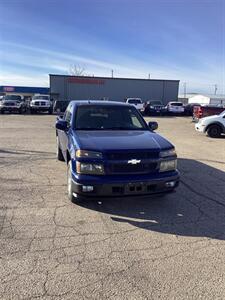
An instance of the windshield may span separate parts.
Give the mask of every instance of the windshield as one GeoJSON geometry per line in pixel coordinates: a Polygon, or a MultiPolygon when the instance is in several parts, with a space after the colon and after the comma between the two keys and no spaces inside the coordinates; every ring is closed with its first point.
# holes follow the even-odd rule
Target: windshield
{"type": "Polygon", "coordinates": [[[11,100],[16,101],[14,100],[18,101],[21,101],[21,99],[22,101],[21,96],[15,95],[7,95],[2,98],[5,100],[11,100]]]}
{"type": "Polygon", "coordinates": [[[33,100],[49,100],[49,96],[44,96],[38,95],[40,96],[35,96],[34,95],[33,100]]]}
{"type": "Polygon", "coordinates": [[[75,129],[80,130],[149,130],[144,121],[135,108],[131,107],[109,105],[111,106],[91,105],[83,105],[79,107],[78,106],[76,116],[75,129]]]}
{"type": "Polygon", "coordinates": [[[149,104],[152,105],[162,105],[162,102],[160,101],[150,101],[149,104]]]}
{"type": "Polygon", "coordinates": [[[128,103],[133,104],[140,104],[143,102],[139,99],[128,99],[128,103]]]}

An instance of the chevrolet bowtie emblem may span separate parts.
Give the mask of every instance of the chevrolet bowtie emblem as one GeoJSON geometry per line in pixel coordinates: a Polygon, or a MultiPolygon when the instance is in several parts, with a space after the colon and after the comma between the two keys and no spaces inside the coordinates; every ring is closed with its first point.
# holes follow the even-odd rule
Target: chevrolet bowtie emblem
{"type": "Polygon", "coordinates": [[[133,164],[131,165],[137,164],[141,162],[141,160],[131,159],[133,160],[129,160],[128,163],[129,164],[133,164]]]}

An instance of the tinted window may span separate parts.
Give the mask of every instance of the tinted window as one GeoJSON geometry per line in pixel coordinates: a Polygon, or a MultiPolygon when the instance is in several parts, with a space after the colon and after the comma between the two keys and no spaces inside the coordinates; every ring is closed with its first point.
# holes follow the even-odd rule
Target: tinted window
{"type": "Polygon", "coordinates": [[[169,105],[174,106],[183,106],[183,104],[179,102],[174,102],[176,103],[172,103],[169,105]]]}
{"type": "Polygon", "coordinates": [[[67,109],[64,116],[65,121],[67,122],[68,126],[71,125],[72,112],[71,111],[72,107],[71,106],[71,104],[67,109]]]}
{"type": "Polygon", "coordinates": [[[6,95],[5,97],[4,95],[4,100],[12,100],[21,101],[21,99],[22,101],[21,96],[15,95],[6,95]]]}
{"type": "Polygon", "coordinates": [[[160,101],[150,101],[149,104],[152,105],[162,105],[162,102],[160,101]]]}
{"type": "Polygon", "coordinates": [[[40,96],[35,96],[34,95],[33,100],[42,100],[40,99],[45,100],[49,100],[49,96],[44,96],[38,95],[40,96]]]}
{"type": "Polygon", "coordinates": [[[131,99],[127,101],[129,102],[127,103],[134,104],[140,104],[143,102],[139,99],[131,99]]]}
{"type": "Polygon", "coordinates": [[[138,130],[146,130],[147,128],[145,123],[142,118],[136,110],[137,109],[129,107],[123,106],[116,106],[86,105],[82,105],[77,108],[76,117],[75,128],[78,130],[138,130]]]}

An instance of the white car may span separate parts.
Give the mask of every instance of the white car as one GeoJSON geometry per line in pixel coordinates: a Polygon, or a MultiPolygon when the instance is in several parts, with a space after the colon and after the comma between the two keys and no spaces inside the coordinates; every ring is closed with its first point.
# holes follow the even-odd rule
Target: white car
{"type": "Polygon", "coordinates": [[[205,133],[209,136],[213,138],[219,137],[222,135],[220,134],[225,134],[225,109],[223,112],[218,115],[209,116],[204,118],[199,119],[199,121],[196,125],[195,123],[195,129],[200,132],[205,133]]]}
{"type": "Polygon", "coordinates": [[[179,114],[183,114],[184,112],[184,106],[182,102],[178,102],[174,101],[173,103],[172,101],[168,103],[166,107],[168,112],[168,113],[179,114]]]}
{"type": "Polygon", "coordinates": [[[130,104],[136,107],[136,109],[137,109],[142,112],[144,112],[144,105],[141,99],[142,98],[127,98],[126,103],[130,104]]]}
{"type": "Polygon", "coordinates": [[[50,99],[49,95],[34,95],[30,103],[30,111],[31,113],[44,112],[49,112],[47,113],[52,114],[53,109],[52,104],[50,100],[50,99]]]}

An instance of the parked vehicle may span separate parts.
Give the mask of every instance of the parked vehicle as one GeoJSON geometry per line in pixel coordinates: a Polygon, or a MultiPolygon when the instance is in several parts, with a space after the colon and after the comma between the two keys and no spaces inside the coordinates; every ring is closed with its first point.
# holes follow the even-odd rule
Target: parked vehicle
{"type": "Polygon", "coordinates": [[[148,100],[144,106],[144,111],[145,115],[161,115],[165,114],[167,110],[166,109],[164,104],[163,106],[163,103],[159,100],[149,100],[149,102],[148,100]]]}
{"type": "Polygon", "coordinates": [[[54,103],[53,108],[53,112],[59,114],[63,114],[65,111],[67,107],[70,102],[71,101],[61,100],[56,100],[54,103]]]}
{"type": "Polygon", "coordinates": [[[193,111],[195,106],[200,106],[200,104],[196,103],[191,103],[184,105],[184,114],[188,116],[193,116],[193,111]]]}
{"type": "Polygon", "coordinates": [[[199,119],[209,116],[216,115],[222,113],[225,108],[220,106],[214,106],[206,105],[208,106],[201,105],[199,106],[195,106],[193,110],[193,119],[196,123],[199,119]]]}
{"type": "Polygon", "coordinates": [[[39,112],[49,112],[47,113],[52,114],[53,110],[49,95],[37,95],[33,96],[31,101],[30,104],[30,110],[31,114],[39,112]]]}
{"type": "Polygon", "coordinates": [[[142,112],[144,112],[144,105],[141,99],[142,98],[127,98],[126,101],[127,104],[130,104],[136,107],[136,109],[142,112]]]}
{"type": "Polygon", "coordinates": [[[20,114],[26,111],[26,108],[25,103],[20,95],[7,95],[3,96],[0,102],[0,110],[1,114],[4,114],[6,112],[11,112],[9,113],[15,112],[20,113],[20,114]]]}
{"type": "Polygon", "coordinates": [[[195,124],[195,129],[200,132],[207,133],[208,136],[214,138],[220,137],[222,135],[220,134],[225,134],[225,109],[223,112],[218,115],[209,116],[207,117],[201,118],[197,124],[195,124]]]}
{"type": "Polygon", "coordinates": [[[172,101],[168,103],[166,107],[168,113],[171,114],[179,114],[179,115],[184,113],[184,106],[182,102],[180,102],[172,101]]]}
{"type": "Polygon", "coordinates": [[[67,165],[68,196],[71,201],[75,202],[86,198],[97,197],[122,196],[148,195],[158,193],[165,194],[174,190],[179,185],[179,173],[177,170],[177,157],[174,146],[164,138],[153,131],[159,126],[156,122],[149,122],[147,125],[144,119],[133,106],[123,103],[96,101],[71,101],[62,119],[58,117],[56,124],[57,150],[57,158],[61,161],[66,161],[67,165]]]}

